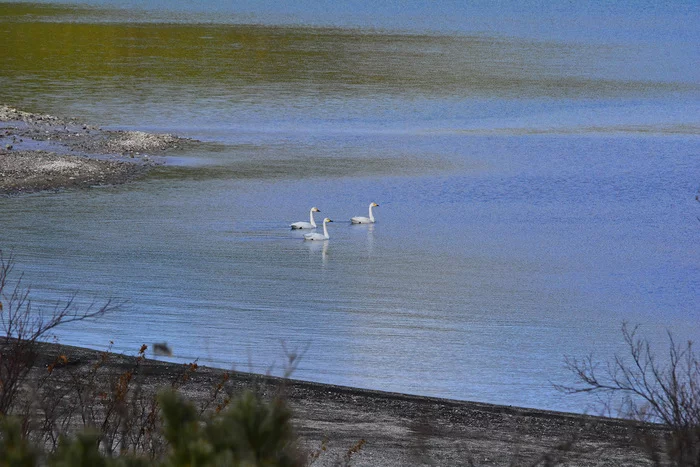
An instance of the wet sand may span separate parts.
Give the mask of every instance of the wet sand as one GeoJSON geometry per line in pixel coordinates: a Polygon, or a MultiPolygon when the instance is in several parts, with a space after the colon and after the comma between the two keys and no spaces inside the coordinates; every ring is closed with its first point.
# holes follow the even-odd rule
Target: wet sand
{"type": "Polygon", "coordinates": [[[59,117],[22,111],[0,104],[0,194],[13,194],[121,184],[143,176],[151,168],[165,163],[165,155],[184,146],[195,143],[194,141],[167,134],[154,134],[136,131],[104,130],[98,127],[59,117]]]}
{"type": "MultiPolygon", "coordinates": [[[[365,466],[450,465],[531,465],[547,454],[562,458],[563,465],[592,466],[652,465],[632,440],[632,424],[621,420],[522,408],[400,394],[262,376],[199,366],[181,388],[181,392],[198,404],[211,398],[212,389],[229,373],[226,390],[234,395],[248,388],[254,388],[265,397],[283,392],[294,413],[294,422],[305,448],[310,451],[319,450],[325,441],[326,449],[312,465],[332,465],[361,440],[366,441],[353,457],[353,465],[365,466]],[[572,445],[562,452],[556,447],[571,441],[572,445]]],[[[32,374],[35,379],[46,373],[46,365],[61,355],[67,356],[68,365],[54,369],[59,382],[61,373],[89,368],[101,359],[101,353],[93,350],[43,343],[39,362],[32,374]]],[[[183,374],[183,365],[148,358],[140,366],[138,373],[142,397],[148,397],[183,374]]],[[[110,354],[108,369],[115,375],[133,367],[135,357],[110,354]]]]}

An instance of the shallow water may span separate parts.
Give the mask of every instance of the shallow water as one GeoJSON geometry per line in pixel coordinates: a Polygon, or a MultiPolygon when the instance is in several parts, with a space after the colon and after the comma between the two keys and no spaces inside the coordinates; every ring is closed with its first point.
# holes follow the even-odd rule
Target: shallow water
{"type": "MultiPolygon", "coordinates": [[[[143,343],[168,341],[178,359],[279,374],[285,347],[305,353],[294,377],[361,387],[560,410],[584,411],[587,400],[558,395],[550,384],[568,381],[562,357],[595,352],[604,358],[619,350],[621,322],[641,323],[643,332],[662,343],[667,328],[683,339],[698,339],[700,204],[694,199],[700,184],[700,87],[697,70],[689,63],[699,52],[686,42],[698,7],[674,2],[664,15],[642,9],[635,19],[648,25],[649,37],[637,37],[632,18],[611,31],[525,32],[512,24],[499,25],[488,8],[482,11],[487,31],[431,29],[430,14],[415,32],[411,23],[373,24],[330,10],[320,29],[293,15],[285,22],[261,9],[252,26],[224,9],[215,23],[202,24],[201,10],[165,11],[155,2],[152,11],[0,4],[1,59],[0,101],[39,111],[74,116],[109,127],[173,132],[207,141],[201,148],[182,154],[148,179],[125,187],[0,199],[1,248],[14,252],[38,303],[46,305],[77,290],[85,303],[111,296],[130,300],[124,311],[60,331],[62,342],[104,348],[111,340],[118,351],[135,351],[143,343]],[[313,204],[333,219],[330,242],[313,245],[286,227],[291,221],[306,220],[313,204]],[[350,216],[365,215],[370,201],[378,201],[375,226],[350,226],[350,216]],[[660,30],[685,10],[686,15],[666,37],[670,53],[658,54],[660,30]]],[[[570,19],[587,12],[555,12],[570,19]]],[[[547,23],[533,12],[530,24],[547,23]]]]}

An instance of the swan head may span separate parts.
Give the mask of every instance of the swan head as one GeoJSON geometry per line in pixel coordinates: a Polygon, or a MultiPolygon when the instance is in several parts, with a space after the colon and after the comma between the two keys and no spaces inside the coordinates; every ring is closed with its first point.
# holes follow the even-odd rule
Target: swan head
{"type": "Polygon", "coordinates": [[[333,222],[330,218],[324,218],[323,222],[326,223],[333,222]]]}
{"type": "Polygon", "coordinates": [[[375,203],[377,202],[372,202],[370,206],[371,207],[379,207],[379,204],[375,203]]]}
{"type": "Polygon", "coordinates": [[[316,207],[312,207],[311,210],[311,212],[322,212],[316,207]]]}

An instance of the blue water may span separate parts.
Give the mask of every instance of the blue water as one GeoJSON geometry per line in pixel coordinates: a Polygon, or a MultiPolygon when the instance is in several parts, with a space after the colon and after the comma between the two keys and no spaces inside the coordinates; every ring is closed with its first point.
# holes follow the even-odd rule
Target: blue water
{"type": "MultiPolygon", "coordinates": [[[[552,4],[536,2],[405,3],[380,7],[357,1],[350,6],[327,2],[198,3],[176,8],[164,2],[89,2],[98,9],[76,10],[58,17],[21,19],[39,28],[73,24],[67,44],[80,44],[80,23],[108,32],[89,48],[67,51],[64,42],[41,64],[11,62],[0,76],[0,100],[34,110],[78,117],[107,127],[172,132],[207,142],[171,160],[168,168],[142,181],[121,187],[0,199],[1,247],[14,252],[39,305],[77,293],[82,304],[113,297],[129,300],[121,312],[59,331],[61,342],[133,352],[143,343],[167,341],[175,351],[174,359],[279,374],[285,362],[284,347],[305,353],[293,377],[359,387],[558,410],[587,411],[589,400],[560,395],[550,384],[571,381],[562,358],[594,353],[604,360],[622,349],[620,325],[627,320],[662,347],[668,329],[680,340],[699,338],[700,208],[700,75],[697,70],[699,9],[695,2],[552,4]],[[311,244],[286,228],[290,222],[307,219],[311,205],[332,218],[329,242],[311,244]],[[378,201],[375,226],[350,226],[349,217],[366,214],[369,202],[378,201]],[[108,70],[78,57],[100,53],[108,70]],[[124,53],[109,54],[115,42],[124,53]]],[[[7,41],[28,40],[14,32],[18,20],[0,19],[0,32],[7,41]]]]}

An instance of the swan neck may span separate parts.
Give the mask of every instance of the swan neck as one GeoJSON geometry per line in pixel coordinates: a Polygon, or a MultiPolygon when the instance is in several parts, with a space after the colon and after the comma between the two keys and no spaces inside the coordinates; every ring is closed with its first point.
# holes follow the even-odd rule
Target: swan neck
{"type": "Polygon", "coordinates": [[[310,210],[310,223],[314,228],[317,227],[317,226],[314,219],[314,214],[313,210],[310,210]]]}
{"type": "Polygon", "coordinates": [[[324,236],[327,240],[329,237],[329,235],[327,229],[327,222],[323,222],[323,226],[324,236]]]}
{"type": "Polygon", "coordinates": [[[375,220],[373,214],[373,209],[372,211],[373,206],[371,204],[369,207],[369,218],[371,222],[374,222],[375,220]]]}

